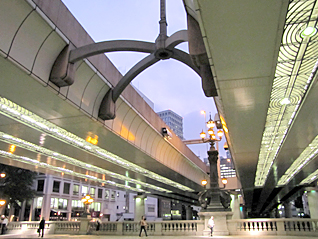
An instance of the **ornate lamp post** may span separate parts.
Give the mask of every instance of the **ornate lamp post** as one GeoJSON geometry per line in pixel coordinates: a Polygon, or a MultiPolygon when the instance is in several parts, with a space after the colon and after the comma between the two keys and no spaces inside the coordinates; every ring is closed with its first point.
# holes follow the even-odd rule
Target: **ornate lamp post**
{"type": "Polygon", "coordinates": [[[86,217],[90,214],[89,209],[89,205],[94,202],[94,200],[91,196],[87,194],[87,195],[82,198],[81,201],[83,202],[84,206],[84,212],[83,216],[86,217]]]}
{"type": "MultiPolygon", "coordinates": [[[[210,165],[210,188],[200,192],[199,197],[199,201],[204,209],[202,210],[209,211],[222,211],[229,207],[230,200],[230,196],[225,192],[220,190],[219,184],[218,167],[217,163],[218,159],[218,152],[215,148],[215,142],[221,141],[224,132],[220,129],[218,129],[216,137],[213,127],[214,128],[216,124],[212,119],[210,114],[210,118],[206,124],[207,127],[208,137],[206,137],[207,135],[203,130],[200,134],[201,139],[205,143],[210,143],[210,148],[207,153],[208,153],[208,158],[210,165]]],[[[219,128],[221,127],[216,127],[219,128]]]]}

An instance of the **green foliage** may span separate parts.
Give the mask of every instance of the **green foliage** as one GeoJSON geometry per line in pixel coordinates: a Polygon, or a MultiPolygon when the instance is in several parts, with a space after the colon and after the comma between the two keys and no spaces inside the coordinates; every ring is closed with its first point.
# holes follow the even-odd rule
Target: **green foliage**
{"type": "Polygon", "coordinates": [[[0,163],[0,172],[5,172],[7,176],[3,179],[0,179],[0,196],[7,200],[8,203],[17,208],[19,208],[21,204],[24,200],[29,200],[35,197],[35,191],[31,189],[32,185],[37,173],[24,169],[6,165],[0,163]]]}

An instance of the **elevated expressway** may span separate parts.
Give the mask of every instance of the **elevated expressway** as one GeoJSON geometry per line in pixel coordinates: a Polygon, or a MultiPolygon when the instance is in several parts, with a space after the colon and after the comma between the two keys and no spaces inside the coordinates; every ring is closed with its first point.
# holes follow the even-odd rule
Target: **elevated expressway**
{"type": "Polygon", "coordinates": [[[188,14],[199,23],[200,31],[205,44],[217,91],[216,103],[220,116],[226,123],[228,130],[226,134],[227,140],[243,190],[246,206],[251,216],[266,215],[280,204],[288,204],[303,193],[307,186],[316,186],[318,173],[317,169],[318,163],[317,152],[318,119],[317,102],[318,93],[317,78],[317,61],[318,39],[318,34],[306,35],[302,34],[307,27],[317,28],[317,1],[311,0],[290,1],[284,0],[271,1],[253,0],[224,1],[210,0],[186,0],[188,14]]]}
{"type": "Polygon", "coordinates": [[[58,87],[49,80],[53,63],[67,44],[77,48],[94,42],[61,1],[4,0],[0,2],[0,147],[1,163],[22,167],[37,171],[91,182],[89,183],[140,193],[149,193],[196,204],[197,192],[202,190],[201,179],[208,179],[207,168],[174,133],[172,139],[166,140],[161,133],[161,127],[168,127],[145,102],[129,84],[118,100],[116,104],[116,119],[104,121],[98,117],[99,106],[106,92],[123,77],[103,53],[78,61],[74,66],[76,70],[74,83],[70,86],[58,87]],[[17,146],[12,154],[8,149],[13,144],[17,146]]]}
{"type": "MultiPolygon", "coordinates": [[[[29,168],[34,170],[72,177],[143,193],[148,192],[186,200],[192,203],[196,197],[195,192],[201,190],[200,180],[207,177],[205,165],[176,137],[168,141],[164,140],[160,132],[165,125],[129,84],[116,102],[116,119],[105,121],[98,118],[99,106],[107,91],[118,83],[122,76],[103,54],[88,57],[75,63],[75,80],[71,86],[58,87],[49,81],[51,69],[60,52],[69,44],[77,48],[93,43],[92,40],[60,1],[3,0],[0,4],[0,73],[0,104],[1,162],[29,168]],[[84,140],[89,136],[95,140],[98,135],[98,145],[94,146],[84,140]],[[18,145],[14,154],[8,153],[9,144],[18,145]]],[[[227,140],[243,190],[245,205],[251,216],[266,215],[279,204],[288,203],[300,195],[306,186],[316,186],[318,174],[317,167],[318,140],[317,81],[317,66],[318,34],[311,36],[301,36],[302,31],[309,26],[316,28],[318,9],[316,0],[277,0],[273,1],[239,0],[184,0],[188,18],[189,51],[194,63],[209,76],[203,82],[203,89],[207,96],[214,96],[225,131],[227,140]]]]}

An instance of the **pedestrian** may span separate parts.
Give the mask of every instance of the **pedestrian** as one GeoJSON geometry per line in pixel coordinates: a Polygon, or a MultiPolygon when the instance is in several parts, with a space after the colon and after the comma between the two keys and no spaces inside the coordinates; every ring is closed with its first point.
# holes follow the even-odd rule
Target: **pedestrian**
{"type": "Polygon", "coordinates": [[[214,218],[212,215],[208,222],[208,228],[210,228],[211,232],[211,238],[213,234],[213,230],[215,223],[214,222],[214,218]]]}
{"type": "Polygon", "coordinates": [[[144,216],[141,217],[140,226],[140,232],[139,237],[141,237],[142,230],[144,230],[146,236],[147,238],[147,234],[146,229],[147,225],[146,220],[144,216]]]}
{"type": "Polygon", "coordinates": [[[42,218],[42,219],[39,224],[39,229],[38,230],[39,236],[40,238],[41,231],[42,229],[42,238],[44,235],[45,222],[45,218],[42,218]]]}
{"type": "Polygon", "coordinates": [[[1,227],[1,234],[4,234],[7,229],[8,219],[6,216],[2,218],[1,227]]]}
{"type": "Polygon", "coordinates": [[[96,231],[99,231],[100,229],[101,222],[100,218],[97,218],[96,223],[97,223],[96,227],[96,231]]]}

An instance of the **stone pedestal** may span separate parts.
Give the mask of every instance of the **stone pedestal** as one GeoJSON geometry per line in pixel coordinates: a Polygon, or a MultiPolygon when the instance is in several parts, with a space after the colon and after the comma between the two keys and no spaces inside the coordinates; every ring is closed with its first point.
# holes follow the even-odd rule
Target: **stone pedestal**
{"type": "Polygon", "coordinates": [[[220,211],[214,212],[204,211],[206,212],[201,212],[197,214],[201,217],[200,218],[204,221],[204,224],[203,235],[206,236],[210,235],[210,230],[208,227],[208,221],[211,217],[212,216],[214,217],[215,227],[214,225],[213,235],[229,235],[229,231],[228,226],[226,220],[231,219],[233,214],[233,212],[229,211],[220,211]]]}
{"type": "Polygon", "coordinates": [[[83,218],[83,216],[80,220],[80,225],[79,234],[82,235],[86,235],[88,232],[89,227],[89,223],[91,219],[92,218],[83,218]]]}

